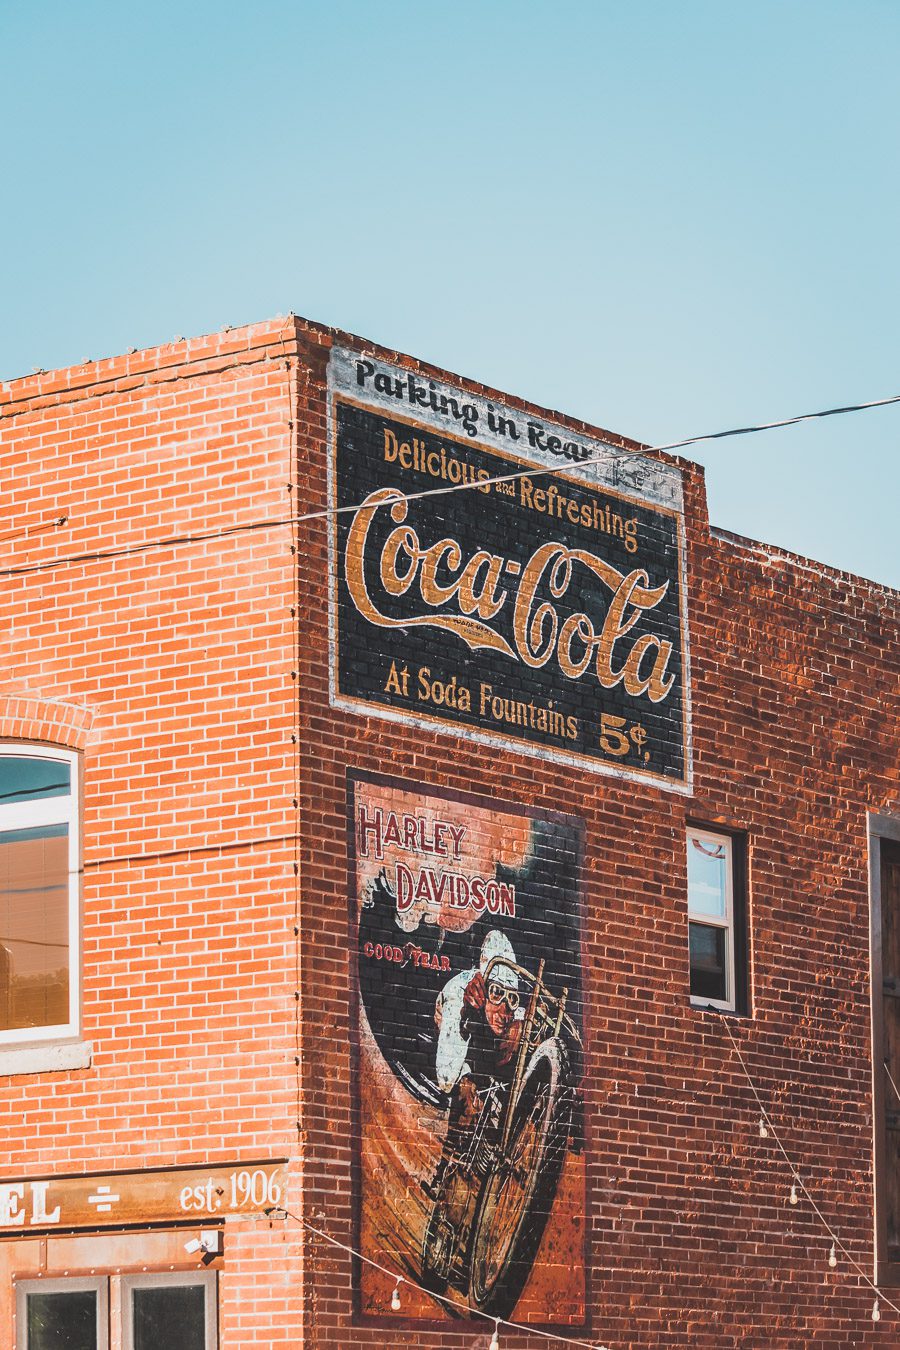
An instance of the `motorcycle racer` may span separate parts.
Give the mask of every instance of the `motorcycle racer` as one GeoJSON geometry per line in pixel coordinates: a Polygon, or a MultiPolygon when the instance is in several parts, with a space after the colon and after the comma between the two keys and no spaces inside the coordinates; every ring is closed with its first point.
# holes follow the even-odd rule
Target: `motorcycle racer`
{"type": "Polygon", "coordinates": [[[430,1183],[422,1181],[422,1188],[433,1200],[449,1162],[464,1150],[466,1140],[477,1121],[480,1109],[480,1095],[493,1081],[508,1087],[514,1073],[516,1054],[521,1038],[524,1011],[520,1004],[517,973],[506,964],[495,965],[487,982],[485,972],[496,957],[515,964],[515,952],[508,938],[495,928],[487,934],[481,948],[478,967],[461,972],[448,981],[436,1000],[435,1019],[439,1032],[436,1059],[436,1078],[442,1090],[450,1093],[448,1126],[438,1167],[430,1183]]]}

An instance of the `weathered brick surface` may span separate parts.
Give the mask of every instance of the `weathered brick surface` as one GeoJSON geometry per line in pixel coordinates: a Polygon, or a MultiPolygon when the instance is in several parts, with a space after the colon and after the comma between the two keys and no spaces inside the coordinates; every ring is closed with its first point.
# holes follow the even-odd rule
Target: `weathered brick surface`
{"type": "MultiPolygon", "coordinates": [[[[788,1205],[790,1176],[772,1141],[758,1138],[758,1112],[720,1018],[689,1007],[684,827],[689,819],[748,831],[752,1017],[730,1023],[790,1155],[827,1218],[867,1272],[872,1270],[872,1148],[866,811],[900,811],[897,753],[898,593],[708,528],[702,470],[677,460],[685,475],[695,794],[691,797],[431,731],[328,706],[327,526],[322,520],[2,579],[0,734],[79,747],[85,762],[85,1035],[96,1047],[91,1070],[6,1080],[0,1158],[6,1176],[276,1156],[292,1158],[291,1208],[347,1245],[354,1243],[353,939],[348,920],[348,769],[571,815],[585,821],[584,864],[589,1340],[615,1347],[839,1347],[897,1343],[897,1319],[870,1323],[871,1295],[845,1265],[827,1268],[828,1239],[807,1205],[788,1205]],[[299,862],[302,922],[295,942],[294,858],[299,862]]],[[[0,543],[0,568],[326,508],[326,363],[331,342],[356,340],[290,320],[17,382],[0,390],[5,535],[68,515],[66,527],[0,543]]],[[[292,1222],[227,1224],[221,1342],[230,1350],[267,1345],[468,1347],[488,1341],[470,1325],[361,1324],[354,1316],[352,1260],[292,1222]]],[[[544,1345],[534,1334],[502,1332],[504,1350],[544,1345]]],[[[379,353],[426,378],[440,374],[394,353],[379,353]]]]}
{"type": "MultiPolygon", "coordinates": [[[[286,526],[1,579],[0,735],[79,747],[84,763],[84,1036],[95,1048],[89,1071],[6,1078],[0,1117],[0,1171],[8,1177],[287,1156],[295,1151],[293,799],[295,790],[292,531],[286,526]]],[[[67,514],[64,528],[0,542],[0,570],[289,515],[291,393],[282,323],[273,324],[18,382],[0,391],[4,536],[67,514]]],[[[288,1345],[299,1308],[300,1254],[295,1232],[278,1233],[273,1255],[262,1256],[271,1238],[258,1223],[248,1236],[228,1228],[222,1290],[225,1345],[288,1345]]]]}

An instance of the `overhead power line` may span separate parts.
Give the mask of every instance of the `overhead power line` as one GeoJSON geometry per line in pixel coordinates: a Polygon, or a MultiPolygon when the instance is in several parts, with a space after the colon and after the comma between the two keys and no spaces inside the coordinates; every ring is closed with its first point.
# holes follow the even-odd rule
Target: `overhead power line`
{"type": "Polygon", "coordinates": [[[685,447],[702,442],[759,433],[764,431],[782,428],[813,420],[863,411],[900,402],[900,395],[853,405],[847,405],[795,416],[786,419],[716,432],[704,434],[669,444],[659,445],[649,448],[659,451],[666,451],[685,447]]]}
{"type": "Polygon", "coordinates": [[[60,528],[69,520],[65,514],[48,522],[23,528],[10,534],[0,536],[0,543],[15,541],[37,534],[60,528]]]}
{"type": "MultiPolygon", "coordinates": [[[[339,507],[330,507],[298,515],[254,521],[217,530],[169,537],[134,545],[96,550],[0,570],[0,578],[33,574],[69,565],[134,556],[155,550],[205,542],[251,532],[310,522],[358,511],[363,502],[339,507]]],[[[673,442],[644,447],[641,451],[625,452],[636,455],[659,452],[669,452],[704,442],[760,433],[818,419],[859,412],[900,402],[900,395],[877,400],[827,409],[775,421],[703,434],[673,442]]],[[[560,473],[559,466],[530,467],[522,470],[489,478],[404,494],[408,501],[484,488],[495,484],[560,473]]],[[[600,456],[591,456],[566,470],[570,473],[602,461],[600,456]]]]}

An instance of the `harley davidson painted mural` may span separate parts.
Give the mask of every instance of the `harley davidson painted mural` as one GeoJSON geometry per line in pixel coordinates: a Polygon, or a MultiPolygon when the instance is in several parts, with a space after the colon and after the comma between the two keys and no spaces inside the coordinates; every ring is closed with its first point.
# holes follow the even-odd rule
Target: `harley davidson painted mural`
{"type": "Polygon", "coordinates": [[[450,723],[457,732],[608,771],[640,776],[683,791],[689,779],[687,668],[679,479],[672,467],[610,447],[564,439],[534,422],[445,393],[407,373],[392,376],[368,359],[343,354],[332,380],[332,592],[332,696],[337,703],[431,726],[450,723]]]}
{"type": "MultiPolygon", "coordinates": [[[[536,1324],[578,1326],[585,1314],[583,1122],[579,1087],[582,1071],[582,991],[578,894],[581,853],[580,821],[471,799],[461,801],[409,784],[359,778],[352,782],[354,891],[358,977],[359,1250],[371,1261],[411,1281],[402,1286],[402,1316],[422,1320],[478,1313],[536,1324]]],[[[395,1280],[364,1261],[357,1272],[360,1312],[389,1315],[395,1280]]]]}

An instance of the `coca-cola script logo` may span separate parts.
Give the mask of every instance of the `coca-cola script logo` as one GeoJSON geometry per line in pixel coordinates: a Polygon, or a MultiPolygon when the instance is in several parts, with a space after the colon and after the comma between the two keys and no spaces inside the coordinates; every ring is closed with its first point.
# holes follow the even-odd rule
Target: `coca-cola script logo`
{"type": "Polygon", "coordinates": [[[376,628],[432,628],[454,633],[473,651],[491,649],[536,670],[553,663],[569,681],[592,677],[607,691],[621,685],[631,697],[645,696],[653,705],[665,701],[676,680],[670,668],[673,642],[651,630],[629,638],[638,621],[661,604],[669,588],[668,580],[654,587],[645,568],[623,572],[595,553],[554,539],[538,545],[524,562],[479,548],[469,553],[449,534],[429,542],[409,521],[410,504],[404,493],[386,486],[370,492],[352,518],[344,551],[346,584],[356,610],[376,628]],[[561,615],[559,604],[570,593],[585,599],[585,578],[596,585],[598,603],[594,614],[581,607],[561,615]],[[391,600],[407,596],[405,613],[393,616],[385,611],[391,600]],[[379,515],[393,525],[386,534],[373,528],[379,515]],[[373,596],[371,582],[376,577],[382,594],[373,596]],[[511,641],[500,629],[511,629],[511,641]]]}

